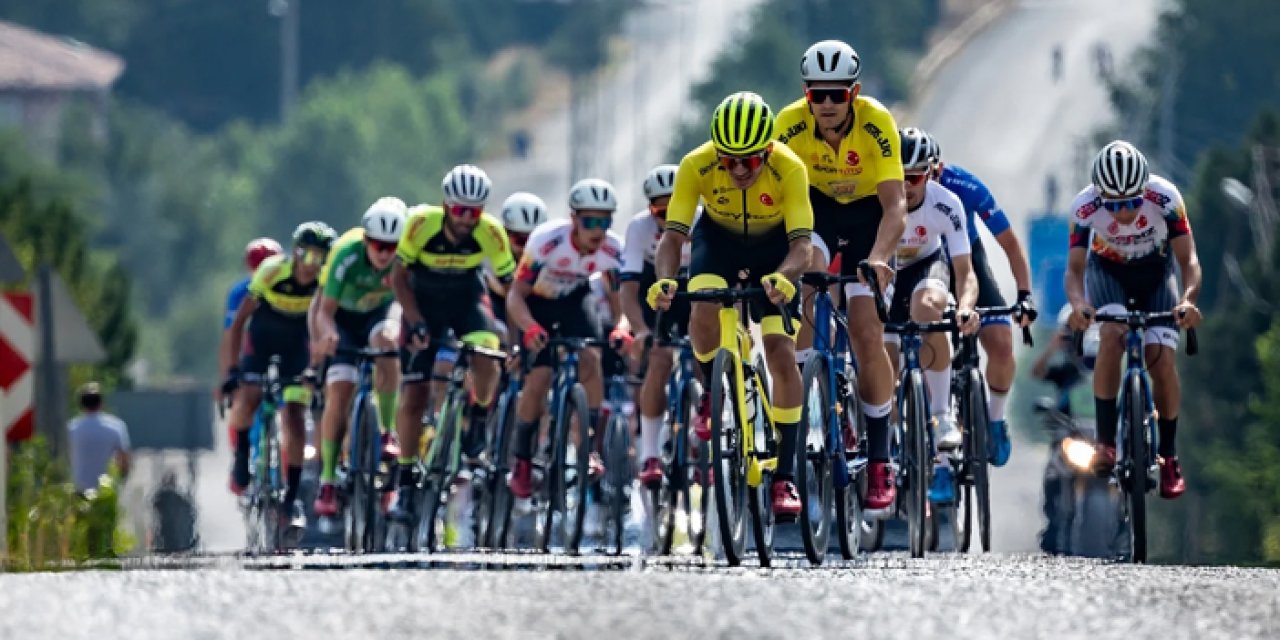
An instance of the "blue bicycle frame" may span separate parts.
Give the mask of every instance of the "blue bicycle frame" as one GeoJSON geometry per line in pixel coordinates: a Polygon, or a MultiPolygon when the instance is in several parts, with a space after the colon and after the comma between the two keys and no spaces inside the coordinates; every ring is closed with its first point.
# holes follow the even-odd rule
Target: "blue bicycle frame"
{"type": "MultiPolygon", "coordinates": [[[[1117,403],[1117,407],[1126,407],[1128,382],[1135,375],[1139,377],[1139,382],[1142,395],[1145,419],[1142,428],[1146,428],[1147,442],[1151,443],[1147,449],[1142,468],[1144,473],[1156,463],[1156,452],[1158,448],[1158,433],[1155,427],[1154,421],[1150,419],[1155,410],[1150,376],[1145,366],[1143,335],[1141,331],[1132,328],[1126,332],[1125,345],[1125,372],[1123,376],[1117,403]]],[[[1118,459],[1128,458],[1128,453],[1125,449],[1126,438],[1117,438],[1118,459]]],[[[1128,421],[1124,411],[1120,411],[1119,420],[1128,421]]],[[[1135,425],[1127,425],[1131,430],[1135,425]]]]}
{"type": "MultiPolygon", "coordinates": [[[[820,357],[826,360],[827,389],[837,390],[837,371],[844,371],[847,364],[852,364],[854,360],[851,354],[846,320],[834,312],[831,297],[826,288],[818,288],[814,305],[814,335],[813,342],[815,353],[809,357],[820,357]],[[834,338],[831,334],[831,322],[834,317],[838,329],[834,338]]],[[[826,437],[826,452],[843,452],[845,447],[841,430],[839,411],[831,411],[829,414],[826,437]]],[[[848,466],[844,464],[834,464],[832,468],[832,478],[834,486],[839,489],[847,487],[851,481],[848,466]]]]}
{"type": "Polygon", "coordinates": [[[367,471],[361,467],[359,452],[362,439],[367,440],[367,445],[374,451],[381,451],[380,433],[378,429],[373,429],[368,433],[363,433],[363,412],[366,405],[365,401],[372,392],[372,384],[374,359],[370,357],[360,358],[357,394],[354,395],[351,418],[349,424],[351,430],[349,440],[350,449],[347,461],[348,467],[348,476],[367,471]]]}

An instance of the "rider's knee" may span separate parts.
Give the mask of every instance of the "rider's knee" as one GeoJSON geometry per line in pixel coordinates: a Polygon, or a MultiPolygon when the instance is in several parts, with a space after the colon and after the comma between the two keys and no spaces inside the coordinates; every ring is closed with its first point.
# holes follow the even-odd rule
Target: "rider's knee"
{"type": "Polygon", "coordinates": [[[1012,356],[1013,348],[1013,335],[1012,326],[1005,324],[994,324],[983,327],[980,333],[980,341],[989,358],[998,359],[1012,356]]]}
{"type": "Polygon", "coordinates": [[[922,289],[913,296],[911,306],[911,317],[918,322],[933,322],[941,320],[947,304],[946,295],[933,289],[922,289]]]}

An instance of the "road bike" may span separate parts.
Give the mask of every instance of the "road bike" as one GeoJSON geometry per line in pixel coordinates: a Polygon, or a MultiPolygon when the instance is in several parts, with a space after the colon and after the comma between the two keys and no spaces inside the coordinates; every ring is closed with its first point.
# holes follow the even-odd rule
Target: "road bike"
{"type": "Polygon", "coordinates": [[[393,488],[390,465],[383,459],[381,433],[373,386],[374,361],[381,358],[399,358],[399,350],[358,349],[338,348],[338,354],[356,358],[358,373],[357,389],[353,400],[349,421],[348,450],[345,468],[341,468],[338,483],[344,529],[344,547],[350,553],[374,553],[382,550],[385,525],[384,510],[385,498],[393,488]]]}

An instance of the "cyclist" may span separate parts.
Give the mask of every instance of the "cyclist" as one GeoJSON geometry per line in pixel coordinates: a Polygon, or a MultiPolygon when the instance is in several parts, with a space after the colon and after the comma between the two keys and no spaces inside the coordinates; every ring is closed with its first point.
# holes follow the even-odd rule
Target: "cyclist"
{"type": "MultiPolygon", "coordinates": [[[[621,305],[633,330],[637,347],[642,348],[655,330],[659,336],[684,335],[688,332],[688,303],[680,304],[664,315],[664,327],[652,327],[656,313],[643,301],[647,291],[657,279],[654,264],[655,255],[666,224],[667,207],[674,191],[677,165],[663,164],[651,169],[643,183],[643,191],[648,203],[648,210],[636,214],[626,228],[621,273],[621,305]]],[[[661,481],[663,471],[659,455],[660,441],[666,404],[666,384],[674,366],[672,349],[654,345],[647,353],[647,367],[639,395],[641,433],[637,455],[642,464],[638,479],[645,484],[661,481]]],[[[684,250],[681,257],[681,270],[687,269],[690,255],[684,250]]],[[[705,424],[705,416],[699,422],[705,424]]]]}
{"type": "MultiPolygon", "coordinates": [[[[967,231],[961,203],[955,195],[931,179],[932,168],[928,138],[920,129],[908,128],[900,132],[908,213],[907,228],[900,240],[895,256],[896,275],[890,313],[890,321],[903,322],[909,318],[918,322],[940,321],[949,304],[952,269],[957,281],[957,314],[963,334],[975,333],[980,325],[974,309],[978,295],[976,279],[972,271],[967,231]]],[[[951,354],[948,334],[931,332],[925,336],[920,358],[939,450],[953,450],[961,445],[961,436],[950,404],[951,354]]],[[[954,501],[949,464],[939,464],[936,469],[931,497],[936,502],[954,501]]],[[[898,363],[898,335],[886,334],[891,363],[898,363]]]]}
{"type": "MultiPolygon", "coordinates": [[[[510,242],[513,255],[517,265],[522,258],[525,246],[534,229],[546,222],[548,218],[546,205],[541,198],[534,194],[526,192],[517,192],[508,197],[502,204],[502,221],[510,242]]],[[[507,286],[494,277],[491,268],[486,267],[484,272],[492,310],[501,330],[499,333],[505,342],[518,343],[518,340],[511,340],[506,318],[506,304],[507,286]]]]}
{"type": "MultiPolygon", "coordinates": [[[[299,225],[293,235],[293,247],[289,254],[269,257],[260,264],[250,283],[249,294],[243,301],[232,323],[229,339],[223,353],[224,361],[230,361],[246,347],[238,368],[232,367],[223,372],[229,388],[240,382],[247,383],[238,391],[239,401],[232,406],[230,424],[237,433],[230,485],[233,493],[241,496],[249,483],[250,438],[244,435],[252,425],[261,397],[259,383],[266,375],[271,356],[280,356],[278,374],[284,380],[315,375],[309,367],[307,312],[319,284],[318,276],[335,238],[335,232],[323,222],[309,222],[299,225]],[[248,327],[248,343],[242,346],[246,323],[248,327]]],[[[310,388],[292,384],[284,389],[282,418],[287,486],[284,504],[290,509],[290,527],[305,527],[305,511],[297,496],[301,478],[305,444],[305,412],[310,402],[310,388]]]]}
{"type": "MultiPolygon", "coordinates": [[[[398,495],[389,517],[402,522],[412,522],[414,515],[414,477],[422,429],[422,417],[428,405],[431,374],[437,350],[430,341],[444,339],[451,329],[463,342],[496,350],[501,344],[479,271],[487,260],[500,282],[509,282],[515,266],[506,232],[498,220],[483,211],[491,190],[491,180],[481,168],[466,164],[454,167],[442,180],[443,206],[417,206],[409,212],[406,229],[400,239],[391,277],[395,297],[403,309],[402,387],[396,422],[401,454],[398,460],[398,495]]],[[[499,377],[499,366],[485,357],[470,362],[473,399],[468,411],[469,421],[461,443],[464,455],[477,459],[485,444],[485,426],[499,377]]]]}
{"type": "MultiPolygon", "coordinates": [[[[318,369],[324,356],[330,356],[325,382],[326,401],[320,427],[322,466],[319,492],[314,504],[316,514],[323,517],[336,516],[338,506],[334,481],[341,436],[359,377],[355,355],[336,353],[339,346],[353,350],[368,347],[384,350],[396,349],[400,317],[388,278],[399,239],[405,228],[406,204],[398,198],[384,197],[374,202],[362,216],[361,225],[346,232],[335,244],[320,277],[321,290],[312,303],[311,314],[313,342],[312,366],[318,369]]],[[[399,373],[395,361],[383,358],[375,363],[375,387],[378,419],[385,457],[393,460],[399,453],[392,440],[399,373]]]]}
{"type": "MultiPolygon", "coordinates": [[[[710,129],[712,139],[688,153],[680,162],[664,231],[655,259],[656,282],[650,287],[646,298],[651,307],[670,310],[684,242],[692,242],[689,289],[725,288],[741,280],[740,272],[746,272],[747,281],[760,281],[773,304],[761,308],[763,345],[773,384],[775,422],[780,434],[777,465],[771,491],[774,512],[791,517],[799,513],[800,503],[794,480],[798,425],[801,414],[801,378],[795,363],[794,335],[786,334],[777,305],[786,303],[798,311],[795,282],[810,262],[813,214],[808,195],[808,179],[802,162],[789,148],[772,140],[774,123],[770,107],[756,93],[740,92],[727,96],[713,112],[710,129]],[[694,216],[699,197],[705,201],[703,213],[694,225],[694,216]]],[[[712,379],[711,367],[720,343],[718,305],[710,303],[692,304],[689,327],[693,350],[706,379],[712,379]]]]}
{"type": "MultiPolygon", "coordinates": [[[[1008,259],[1017,289],[1017,306],[1022,310],[1018,315],[1020,326],[1027,326],[1036,320],[1038,313],[1032,300],[1030,270],[1026,253],[1006,216],[987,187],[975,176],[961,167],[943,163],[940,144],[935,137],[929,136],[932,148],[931,156],[935,164],[934,179],[958,196],[964,206],[973,267],[978,283],[978,307],[1004,307],[1005,300],[988,264],[984,246],[978,234],[977,219],[981,221],[992,234],[1008,259]]],[[[1016,370],[1013,346],[1014,342],[1013,321],[1009,316],[990,316],[982,318],[979,340],[988,357],[985,373],[988,388],[989,424],[988,452],[991,463],[997,467],[1006,464],[1011,454],[1011,446],[1006,419],[1006,405],[1016,370]]]]}
{"type": "MultiPolygon", "coordinates": [[[[875,267],[882,288],[888,287],[894,275],[888,263],[905,229],[906,209],[897,125],[889,111],[875,99],[860,95],[861,60],[850,44],[830,39],[813,44],[801,59],[801,73],[806,95],[779,112],[775,135],[806,163],[814,216],[814,230],[836,256],[843,274],[854,274],[860,261],[867,260],[875,267]]],[[[859,396],[866,419],[870,462],[865,508],[879,512],[894,503],[895,491],[889,461],[888,423],[895,383],[883,340],[884,334],[867,284],[859,282],[846,285],[851,345],[858,363],[859,396]]],[[[815,251],[809,270],[826,270],[815,251]]]]}
{"type": "MultiPolygon", "coordinates": [[[[230,329],[236,315],[244,299],[249,294],[249,285],[253,274],[262,261],[269,257],[282,253],[283,249],[274,239],[262,237],[251,240],[245,248],[244,259],[248,274],[236,282],[229,291],[226,301],[223,330],[218,352],[219,362],[219,371],[230,371],[236,364],[236,354],[227,351],[230,338],[230,329]]],[[[231,393],[232,389],[219,384],[215,391],[215,399],[221,404],[224,397],[231,393]]],[[[236,432],[228,423],[227,427],[230,443],[235,446],[236,432]]]]}
{"type": "MultiPolygon", "coordinates": [[[[515,464],[508,483],[514,496],[523,501],[532,495],[532,459],[540,421],[552,376],[553,353],[544,347],[550,337],[549,328],[556,329],[561,337],[597,337],[596,320],[586,306],[590,291],[589,279],[593,273],[602,272],[608,280],[606,294],[613,317],[621,317],[617,291],[617,271],[621,265],[622,241],[609,230],[617,204],[614,187],[604,180],[589,178],[575,183],[569,193],[570,219],[542,225],[530,238],[515,281],[507,298],[507,313],[512,326],[521,333],[523,347],[536,354],[529,364],[517,406],[517,427],[514,448],[515,464]]],[[[579,379],[586,391],[590,424],[594,433],[601,434],[600,408],[603,398],[601,355],[596,349],[586,349],[579,354],[579,379]]],[[[590,458],[590,476],[599,478],[604,469],[599,450],[602,438],[596,438],[590,458]]],[[[615,328],[612,334],[626,332],[624,328],[615,328]]]]}
{"type": "MultiPolygon", "coordinates": [[[[1158,456],[1161,497],[1175,499],[1185,491],[1185,483],[1176,454],[1175,439],[1180,400],[1180,384],[1174,360],[1180,328],[1195,328],[1202,319],[1196,303],[1201,287],[1201,269],[1182,196],[1169,180],[1149,173],[1147,161],[1140,151],[1128,142],[1116,139],[1103,147],[1094,160],[1090,183],[1073,200],[1069,258],[1065,284],[1072,310],[1071,327],[1079,332],[1088,328],[1093,313],[1123,313],[1129,300],[1144,312],[1177,311],[1176,326],[1155,326],[1145,331],[1145,357],[1152,382],[1154,400],[1158,415],[1158,456]],[[1174,266],[1175,261],[1183,281],[1179,292],[1174,266]]],[[[1094,367],[1094,387],[1098,443],[1093,464],[1100,471],[1109,471],[1114,465],[1121,363],[1126,327],[1114,323],[1101,326],[1101,338],[1094,367]]]]}

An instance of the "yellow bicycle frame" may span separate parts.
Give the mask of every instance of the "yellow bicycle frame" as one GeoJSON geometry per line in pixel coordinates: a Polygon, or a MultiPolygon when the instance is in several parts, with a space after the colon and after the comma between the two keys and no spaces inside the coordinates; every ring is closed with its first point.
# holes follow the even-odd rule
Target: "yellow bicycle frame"
{"type": "MultiPolygon", "coordinates": [[[[742,453],[747,465],[747,484],[754,489],[762,483],[764,470],[776,469],[777,457],[762,458],[758,456],[755,444],[755,426],[742,423],[748,417],[743,364],[746,355],[750,354],[753,342],[750,332],[742,325],[737,305],[721,306],[719,311],[720,343],[717,352],[727,351],[733,359],[735,384],[734,398],[736,414],[741,432],[742,453]]],[[[777,435],[772,406],[759,371],[753,371],[753,377],[764,411],[764,417],[777,435]]]]}

